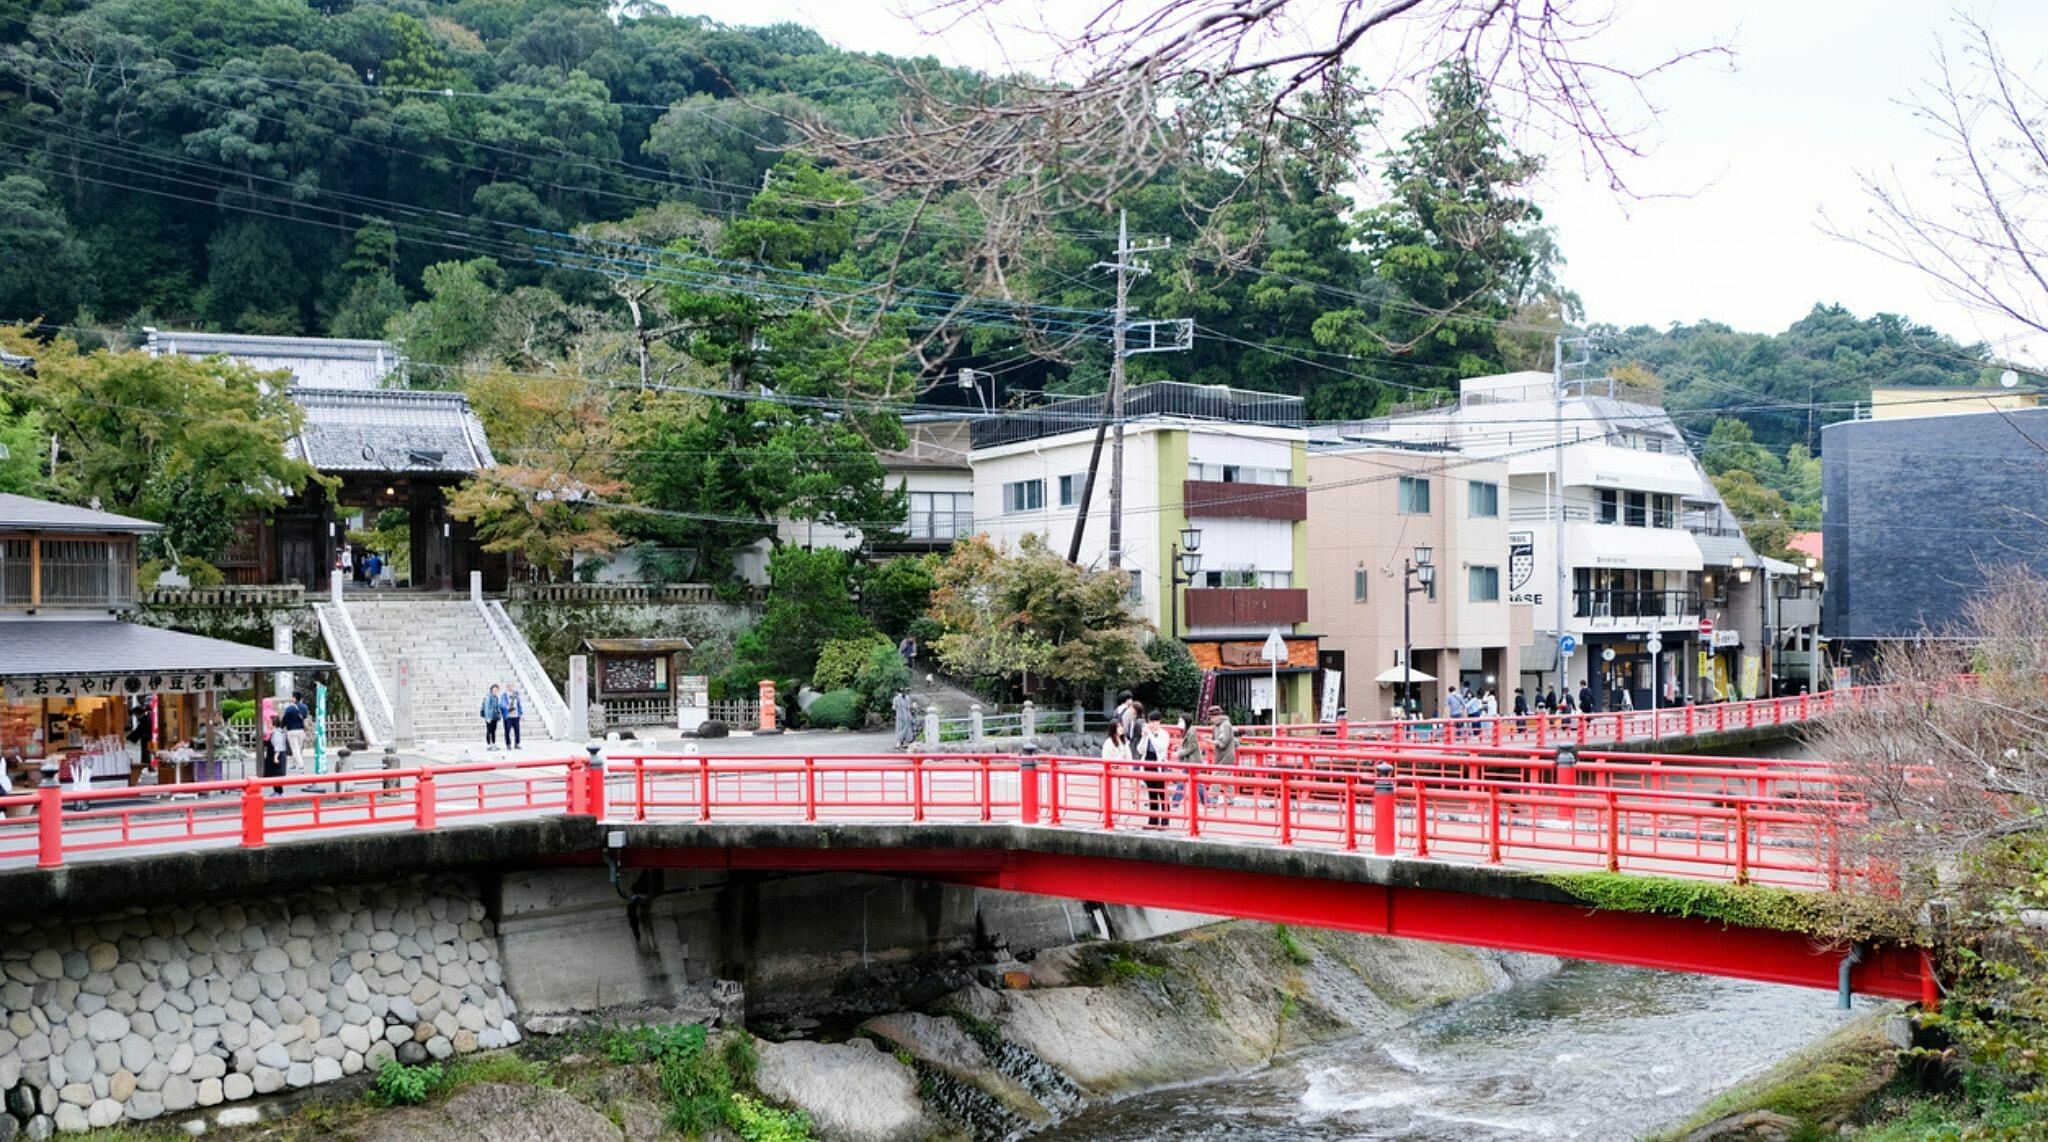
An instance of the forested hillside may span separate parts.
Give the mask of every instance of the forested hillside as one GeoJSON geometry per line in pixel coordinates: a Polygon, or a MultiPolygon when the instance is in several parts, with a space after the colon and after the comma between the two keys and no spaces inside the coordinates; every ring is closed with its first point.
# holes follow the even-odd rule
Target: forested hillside
{"type": "MultiPolygon", "coordinates": [[[[413,384],[470,390],[508,467],[467,491],[464,504],[500,547],[566,573],[570,555],[633,541],[712,554],[765,533],[773,516],[875,525],[902,518],[873,458],[912,403],[977,403],[949,380],[962,365],[989,371],[997,404],[1043,389],[1092,391],[1104,382],[1114,216],[1075,211],[1009,245],[988,240],[1000,225],[957,188],[906,201],[792,150],[794,121],[883,134],[902,112],[904,72],[1001,97],[1003,85],[922,62],[846,54],[801,27],[729,28],[646,4],[552,0],[0,0],[0,323],[29,323],[9,343],[68,361],[75,349],[128,346],[140,325],[395,339],[413,361],[413,384]]],[[[1200,91],[1218,127],[1118,204],[1146,243],[1170,242],[1131,292],[1137,317],[1193,319],[1193,351],[1136,358],[1132,374],[1298,393],[1316,419],[1360,417],[1453,392],[1459,377],[1548,365],[1551,334],[1582,319],[1559,248],[1528,188],[1542,167],[1498,128],[1481,77],[1449,64],[1436,73],[1422,120],[1384,155],[1356,153],[1371,106],[1297,100],[1298,117],[1257,118],[1258,81],[1200,91]]],[[[1972,381],[1982,354],[1905,320],[1819,309],[1778,336],[1741,333],[1708,322],[1667,331],[1606,329],[1601,361],[1659,385],[1702,441],[1724,413],[1750,428],[1754,453],[1715,443],[1797,502],[1803,448],[1877,383],[1972,381]]],[[[34,458],[62,394],[0,381],[0,440],[16,440],[0,482],[61,495],[99,494],[71,465],[45,471],[34,458]]],[[[66,365],[82,392],[162,382],[117,354],[66,365]]]]}

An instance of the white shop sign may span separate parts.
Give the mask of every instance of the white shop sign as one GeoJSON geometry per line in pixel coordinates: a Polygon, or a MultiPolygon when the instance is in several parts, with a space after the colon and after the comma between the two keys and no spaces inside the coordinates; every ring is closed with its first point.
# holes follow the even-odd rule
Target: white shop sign
{"type": "Polygon", "coordinates": [[[196,671],[19,677],[5,679],[5,697],[11,702],[88,697],[133,696],[154,693],[200,693],[247,690],[252,684],[250,672],[196,671]]]}

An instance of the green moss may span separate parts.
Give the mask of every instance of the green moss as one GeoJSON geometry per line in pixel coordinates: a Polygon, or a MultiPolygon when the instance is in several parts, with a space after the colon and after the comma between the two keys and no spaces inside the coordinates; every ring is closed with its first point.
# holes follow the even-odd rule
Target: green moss
{"type": "Polygon", "coordinates": [[[1536,874],[1537,878],[1596,908],[1714,920],[1732,926],[1796,932],[1824,938],[1857,940],[1881,937],[1908,941],[1914,935],[1896,918],[1862,898],[1853,895],[1619,873],[1587,872],[1536,874]]]}
{"type": "Polygon", "coordinates": [[[447,1064],[437,1090],[446,1093],[474,1083],[496,1083],[530,1085],[547,1085],[547,1078],[537,1064],[509,1050],[461,1057],[447,1064]]]}
{"type": "Polygon", "coordinates": [[[1897,1072],[1899,1051],[1884,1035],[1882,1017],[1870,1017],[1849,1025],[1813,1047],[1778,1064],[1763,1075],[1726,1092],[1699,1109],[1688,1121],[1656,1138],[1676,1140],[1718,1119],[1759,1110],[1784,1116],[1799,1125],[1789,1136],[1796,1142],[1836,1137],[1841,1125],[1858,1119],[1897,1072]]]}
{"type": "Polygon", "coordinates": [[[1274,931],[1283,953],[1289,962],[1298,966],[1303,966],[1312,962],[1314,957],[1284,924],[1274,925],[1274,931]]]}
{"type": "Polygon", "coordinates": [[[1117,941],[1089,945],[1082,949],[1068,977],[1075,985],[1090,987],[1102,987],[1146,981],[1161,981],[1169,975],[1170,970],[1159,958],[1160,953],[1152,947],[1117,941]]]}

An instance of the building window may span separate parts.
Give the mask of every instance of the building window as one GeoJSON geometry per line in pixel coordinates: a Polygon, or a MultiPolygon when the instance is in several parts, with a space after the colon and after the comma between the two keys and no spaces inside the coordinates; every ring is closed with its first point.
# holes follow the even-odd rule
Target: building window
{"type": "Polygon", "coordinates": [[[1004,509],[1006,513],[1016,513],[1039,510],[1044,507],[1045,480],[1040,479],[1009,482],[1004,485],[1004,509]]]}
{"type": "Polygon", "coordinates": [[[1430,482],[1426,477],[1400,476],[1398,487],[1398,511],[1402,514],[1424,515],[1430,513],[1430,482]]]}
{"type": "Polygon", "coordinates": [[[1598,522],[1605,524],[1615,524],[1619,522],[1620,516],[1619,511],[1620,495],[1618,491],[1613,489],[1598,489],[1598,522]]]}
{"type": "Polygon", "coordinates": [[[1499,488],[1497,484],[1486,482],[1473,482],[1468,484],[1469,514],[1473,517],[1497,517],[1499,513],[1498,498],[1499,488]]]}
{"type": "Polygon", "coordinates": [[[1648,498],[1646,493],[1638,492],[1629,492],[1626,496],[1626,509],[1625,524],[1631,527],[1647,527],[1647,506],[1648,498]]]}
{"type": "Polygon", "coordinates": [[[1247,483],[1285,486],[1291,482],[1291,469],[1231,464],[1203,463],[1196,462],[1189,465],[1189,478],[1198,481],[1232,483],[1247,483]]]}
{"type": "Polygon", "coordinates": [[[1062,507],[1071,507],[1078,503],[1083,477],[1077,474],[1069,474],[1058,477],[1058,504],[1062,507]]]}
{"type": "Polygon", "coordinates": [[[1499,598],[1499,568],[1495,566],[1475,566],[1468,567],[1468,581],[1470,602],[1497,602],[1499,598]]]}
{"type": "Polygon", "coordinates": [[[911,492],[908,497],[909,511],[907,531],[909,538],[920,540],[949,540],[965,537],[973,532],[972,493],[911,492]]]}
{"type": "Polygon", "coordinates": [[[1291,571],[1263,571],[1251,568],[1197,572],[1195,586],[1216,589],[1270,589],[1287,588],[1291,586],[1291,571]]]}
{"type": "Polygon", "coordinates": [[[1652,526],[1659,528],[1673,528],[1677,525],[1674,496],[1667,494],[1657,494],[1652,497],[1652,526]]]}
{"type": "Polygon", "coordinates": [[[1368,588],[1369,572],[1364,569],[1355,569],[1354,574],[1354,602],[1362,604],[1368,602],[1368,588]]]}

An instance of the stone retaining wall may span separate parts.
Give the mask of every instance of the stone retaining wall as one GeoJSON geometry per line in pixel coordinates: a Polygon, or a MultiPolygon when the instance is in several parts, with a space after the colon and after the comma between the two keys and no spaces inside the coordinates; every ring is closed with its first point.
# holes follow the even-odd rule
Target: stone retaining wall
{"type": "Polygon", "coordinates": [[[222,1104],[376,1069],[389,1058],[409,1063],[512,1044],[520,1039],[513,1002],[504,987],[496,937],[475,884],[465,877],[418,878],[383,885],[320,889],[199,907],[134,908],[104,915],[0,922],[0,1139],[19,1132],[31,1138],[190,1114],[215,1115],[222,1104]]]}

